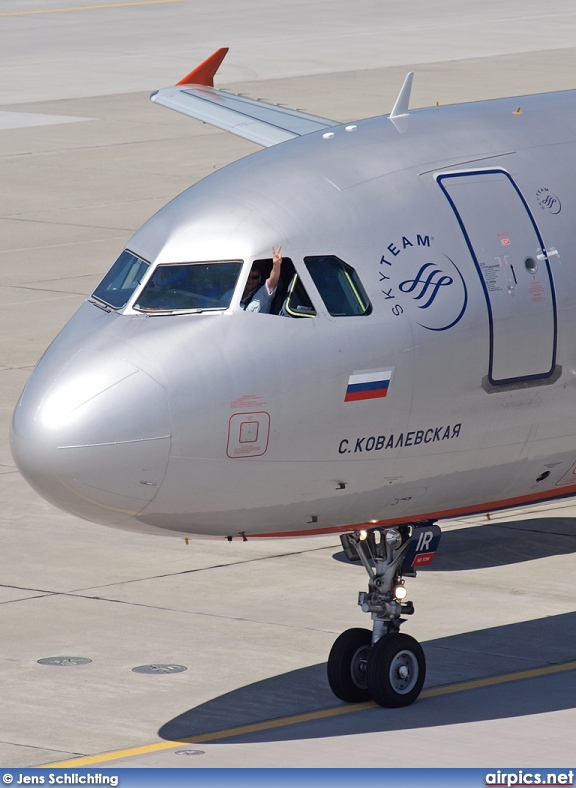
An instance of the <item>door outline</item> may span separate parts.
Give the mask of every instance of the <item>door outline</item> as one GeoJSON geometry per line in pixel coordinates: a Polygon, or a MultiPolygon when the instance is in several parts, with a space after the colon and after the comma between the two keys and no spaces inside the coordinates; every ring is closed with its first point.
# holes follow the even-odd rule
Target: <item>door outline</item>
{"type": "Polygon", "coordinates": [[[556,366],[557,342],[558,327],[557,322],[557,308],[554,282],[545,245],[533,215],[523,195],[511,175],[504,168],[489,168],[485,169],[466,170],[435,174],[435,178],[451,207],[459,225],[472,259],[482,286],[488,312],[489,328],[489,362],[488,379],[493,386],[499,386],[549,378],[554,373],[556,366]],[[497,174],[504,176],[509,182],[519,199],[531,224],[540,248],[539,262],[544,264],[550,286],[550,294],[553,325],[552,336],[551,361],[549,369],[545,371],[527,375],[521,375],[503,378],[495,378],[493,374],[495,335],[494,319],[491,300],[483,272],[462,217],[453,199],[443,182],[458,178],[497,174]]]}

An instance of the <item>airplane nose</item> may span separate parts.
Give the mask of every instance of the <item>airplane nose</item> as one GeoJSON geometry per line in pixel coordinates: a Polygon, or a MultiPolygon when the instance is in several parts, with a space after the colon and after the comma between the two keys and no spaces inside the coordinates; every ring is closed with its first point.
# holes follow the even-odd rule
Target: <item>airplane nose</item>
{"type": "Polygon", "coordinates": [[[49,351],[37,367],[18,402],[12,422],[11,445],[14,459],[21,473],[31,486],[50,502],[80,517],[107,524],[120,523],[141,512],[156,494],[166,471],[170,448],[170,415],[164,388],[145,372],[128,361],[103,352],[79,353],[72,359],[49,351]]]}

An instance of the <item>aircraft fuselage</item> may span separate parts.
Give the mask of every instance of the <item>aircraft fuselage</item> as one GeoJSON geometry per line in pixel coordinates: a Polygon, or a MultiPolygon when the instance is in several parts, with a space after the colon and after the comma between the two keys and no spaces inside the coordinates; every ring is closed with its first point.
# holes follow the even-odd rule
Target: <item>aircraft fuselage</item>
{"type": "Polygon", "coordinates": [[[156,529],[209,536],[274,535],[349,530],[361,524],[392,524],[481,511],[576,493],[576,431],[572,426],[576,383],[574,227],[576,148],[576,100],[572,92],[413,111],[402,134],[387,117],[369,119],[282,143],[230,165],[190,188],[150,219],[126,245],[133,256],[149,265],[127,303],[119,308],[87,300],[42,357],[16,408],[12,433],[13,454],[22,473],[39,492],[60,507],[89,520],[139,530],[156,529]],[[235,262],[241,270],[226,308],[142,310],[137,299],[158,265],[235,262]],[[252,261],[271,257],[270,248],[280,245],[314,309],[288,315],[244,312],[239,303],[252,261]],[[338,312],[313,264],[325,260],[345,262],[338,276],[353,268],[371,304],[365,314],[338,312]]]}

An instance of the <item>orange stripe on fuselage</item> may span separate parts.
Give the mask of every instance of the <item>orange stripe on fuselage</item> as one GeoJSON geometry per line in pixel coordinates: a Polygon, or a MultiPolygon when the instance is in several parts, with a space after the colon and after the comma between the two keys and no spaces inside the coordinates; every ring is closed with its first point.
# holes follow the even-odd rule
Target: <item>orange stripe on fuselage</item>
{"type": "Polygon", "coordinates": [[[576,495],[576,484],[568,487],[564,487],[561,493],[554,494],[549,490],[518,497],[451,509],[417,514],[405,517],[359,523],[325,528],[318,528],[307,530],[253,534],[246,532],[246,537],[257,538],[270,538],[293,537],[339,533],[353,530],[366,529],[420,522],[420,521],[444,519],[459,516],[463,516],[495,511],[501,509],[511,508],[535,502],[543,502],[576,495]]]}

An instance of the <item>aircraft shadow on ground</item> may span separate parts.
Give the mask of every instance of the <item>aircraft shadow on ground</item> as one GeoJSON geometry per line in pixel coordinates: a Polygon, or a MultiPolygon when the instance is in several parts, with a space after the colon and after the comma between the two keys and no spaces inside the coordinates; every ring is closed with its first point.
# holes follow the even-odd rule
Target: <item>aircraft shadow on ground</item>
{"type": "MultiPolygon", "coordinates": [[[[316,721],[304,722],[216,740],[237,743],[277,741],[326,737],[440,726],[538,714],[576,707],[576,683],[573,670],[539,677],[512,681],[418,700],[414,705],[399,709],[368,708],[316,721]]],[[[576,612],[472,632],[423,643],[428,665],[426,688],[510,673],[576,659],[576,612]]],[[[287,673],[246,686],[187,711],[163,725],[158,734],[165,739],[175,741],[261,722],[346,706],[333,696],[326,680],[326,667],[323,663],[287,673]]]]}
{"type": "MultiPolygon", "coordinates": [[[[576,553],[576,518],[543,518],[501,523],[491,523],[442,533],[439,548],[432,564],[421,571],[457,571],[502,566],[558,555],[576,553]]],[[[346,563],[350,563],[343,551],[334,554],[334,559],[346,563]]],[[[353,565],[364,571],[359,561],[353,565]]]]}

